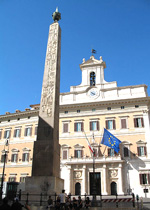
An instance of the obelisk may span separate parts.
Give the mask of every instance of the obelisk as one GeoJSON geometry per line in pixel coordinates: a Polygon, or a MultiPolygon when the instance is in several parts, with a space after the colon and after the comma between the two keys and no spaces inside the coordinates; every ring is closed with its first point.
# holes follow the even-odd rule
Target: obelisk
{"type": "Polygon", "coordinates": [[[61,14],[58,11],[58,9],[52,14],[54,22],[50,26],[45,63],[45,66],[43,80],[40,106],[37,136],[37,141],[34,142],[33,160],[32,167],[32,176],[26,179],[26,189],[29,193],[33,192],[44,193],[60,193],[63,188],[63,181],[60,177],[60,156],[59,133],[59,105],[60,83],[60,67],[61,45],[61,30],[58,22],[61,18],[61,14]]]}

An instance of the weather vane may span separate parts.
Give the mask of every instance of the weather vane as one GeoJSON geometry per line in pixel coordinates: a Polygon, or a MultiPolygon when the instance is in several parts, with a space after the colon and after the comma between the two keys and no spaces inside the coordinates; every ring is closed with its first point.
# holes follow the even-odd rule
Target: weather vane
{"type": "Polygon", "coordinates": [[[59,21],[61,18],[61,13],[58,12],[58,7],[57,7],[55,12],[52,14],[52,19],[53,17],[54,22],[57,21],[59,21]]]}

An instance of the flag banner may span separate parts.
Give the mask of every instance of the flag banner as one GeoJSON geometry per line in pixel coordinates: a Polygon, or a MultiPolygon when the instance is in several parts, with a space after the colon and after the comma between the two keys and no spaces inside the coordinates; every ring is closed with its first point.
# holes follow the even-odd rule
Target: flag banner
{"type": "Polygon", "coordinates": [[[94,153],[94,151],[87,137],[85,132],[84,131],[86,139],[88,144],[88,146],[91,152],[94,153]]]}
{"type": "Polygon", "coordinates": [[[96,53],[96,50],[94,49],[91,50],[92,53],[96,53]]]}
{"type": "Polygon", "coordinates": [[[113,149],[114,149],[115,152],[118,153],[120,149],[119,146],[119,144],[122,142],[107,130],[104,128],[104,132],[103,137],[101,143],[102,144],[103,144],[113,149]]]}

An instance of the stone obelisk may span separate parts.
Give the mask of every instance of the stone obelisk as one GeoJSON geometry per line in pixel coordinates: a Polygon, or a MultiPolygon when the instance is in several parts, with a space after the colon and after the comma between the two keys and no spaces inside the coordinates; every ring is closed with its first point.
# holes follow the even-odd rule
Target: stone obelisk
{"type": "Polygon", "coordinates": [[[60,83],[60,72],[61,38],[61,30],[58,22],[62,15],[58,12],[57,8],[53,15],[54,23],[50,25],[46,56],[42,90],[40,106],[39,115],[38,129],[37,134],[37,141],[34,142],[33,162],[32,167],[32,176],[26,179],[26,191],[30,192],[47,193],[60,193],[63,188],[63,181],[60,177],[60,156],[59,133],[59,105],[60,83]]]}

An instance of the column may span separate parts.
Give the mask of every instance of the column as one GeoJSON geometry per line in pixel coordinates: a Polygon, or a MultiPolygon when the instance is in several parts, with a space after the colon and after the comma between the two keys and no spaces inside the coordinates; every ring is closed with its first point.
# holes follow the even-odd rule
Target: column
{"type": "MultiPolygon", "coordinates": [[[[107,191],[106,186],[107,186],[106,182],[107,183],[106,171],[107,167],[106,164],[103,164],[103,179],[101,183],[103,183],[103,191],[101,191],[102,195],[107,195],[108,194],[107,191]]],[[[101,190],[102,190],[102,189],[101,188],[101,190]]]]}
{"type": "Polygon", "coordinates": [[[72,179],[73,181],[72,176],[72,169],[70,164],[67,168],[68,168],[68,183],[67,181],[68,185],[67,187],[68,189],[68,193],[72,193],[72,179]]]}
{"type": "Polygon", "coordinates": [[[82,194],[83,196],[86,192],[87,194],[86,189],[87,189],[86,186],[86,165],[83,165],[83,167],[82,174],[83,172],[82,177],[83,177],[82,184],[82,194]]]}
{"type": "Polygon", "coordinates": [[[124,194],[122,186],[122,178],[123,180],[122,173],[122,164],[119,164],[118,171],[118,194],[124,194]]]}

